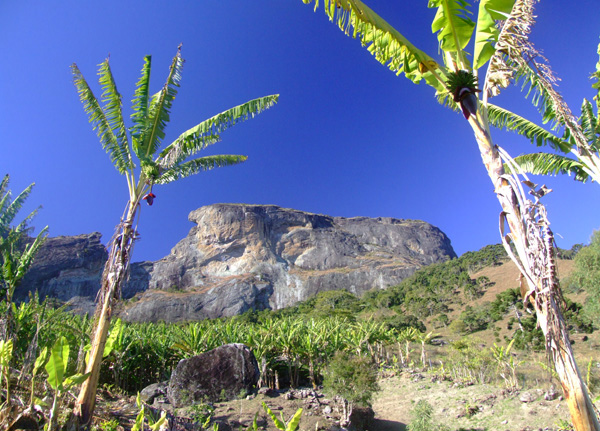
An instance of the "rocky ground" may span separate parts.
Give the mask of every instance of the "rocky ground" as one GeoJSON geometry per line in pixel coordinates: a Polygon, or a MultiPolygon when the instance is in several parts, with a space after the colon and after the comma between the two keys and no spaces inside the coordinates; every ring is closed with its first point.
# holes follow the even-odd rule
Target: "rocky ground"
{"type": "MultiPolygon", "coordinates": [[[[461,385],[448,380],[441,380],[432,374],[413,371],[405,371],[398,374],[388,373],[380,379],[381,390],[375,396],[373,406],[374,416],[369,425],[359,425],[356,429],[374,431],[404,431],[411,418],[411,411],[418,400],[425,400],[433,406],[434,422],[448,426],[452,431],[509,431],[566,430],[564,421],[568,421],[569,416],[566,404],[558,392],[552,390],[550,383],[543,383],[538,386],[511,392],[498,385],[461,385]]],[[[287,421],[299,408],[304,408],[299,430],[338,430],[340,412],[336,402],[319,391],[305,388],[289,391],[265,391],[233,401],[216,403],[213,420],[219,424],[219,431],[245,430],[252,426],[256,413],[258,429],[273,431],[277,429],[261,407],[264,401],[278,417],[282,414],[287,421]]],[[[101,407],[103,420],[117,417],[124,429],[129,429],[138,413],[134,398],[112,397],[106,392],[101,407]]],[[[180,419],[174,420],[180,425],[174,429],[200,429],[193,418],[201,411],[196,407],[175,410],[173,414],[180,419]]],[[[169,405],[156,400],[152,406],[168,409],[169,405]]]]}

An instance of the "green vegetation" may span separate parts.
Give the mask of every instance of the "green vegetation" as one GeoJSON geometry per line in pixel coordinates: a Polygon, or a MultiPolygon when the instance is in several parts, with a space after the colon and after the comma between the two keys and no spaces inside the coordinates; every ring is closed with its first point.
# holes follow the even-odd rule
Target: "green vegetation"
{"type": "Polygon", "coordinates": [[[325,376],[323,384],[324,390],[332,396],[339,396],[342,398],[343,410],[342,419],[344,427],[350,425],[350,419],[354,405],[365,407],[370,406],[373,395],[379,388],[377,382],[377,368],[372,358],[358,355],[354,355],[347,352],[336,352],[326,369],[325,376]]]}
{"type": "Polygon", "coordinates": [[[411,420],[407,427],[407,431],[429,431],[434,430],[445,431],[449,429],[443,425],[434,422],[433,415],[433,408],[426,400],[419,400],[411,411],[411,420]]]}
{"type": "Polygon", "coordinates": [[[481,296],[487,285],[485,280],[474,280],[470,277],[470,273],[480,270],[487,266],[501,265],[507,257],[501,244],[487,246],[476,252],[468,252],[458,258],[441,263],[430,265],[418,271],[398,285],[384,290],[369,292],[364,296],[365,308],[376,309],[382,307],[388,307],[399,310],[404,314],[413,315],[420,319],[448,313],[453,303],[460,303],[461,299],[456,293],[462,291],[466,300],[471,300],[481,296]]]}
{"type": "MultiPolygon", "coordinates": [[[[377,375],[381,372],[397,372],[406,367],[421,366],[443,379],[449,379],[464,385],[493,382],[512,388],[516,386],[520,362],[512,353],[543,349],[544,339],[533,317],[524,311],[518,289],[510,289],[497,295],[494,301],[479,305],[463,306],[464,311],[451,321],[447,314],[430,315],[428,322],[435,323],[445,316],[450,329],[461,328],[458,339],[445,348],[442,358],[429,343],[437,336],[431,331],[427,331],[424,322],[404,313],[404,303],[387,307],[376,306],[378,295],[386,292],[371,292],[361,299],[345,291],[324,292],[296,306],[276,311],[252,311],[236,317],[178,324],[113,322],[108,334],[100,371],[100,384],[114,392],[133,395],[149,384],[168,379],[178,361],[207,351],[224,344],[238,342],[249,346],[257,358],[261,374],[260,387],[324,386],[326,393],[340,395],[345,401],[345,414],[350,415],[352,405],[368,405],[376,388],[377,375]],[[510,332],[497,340],[494,347],[482,349],[479,341],[472,337],[462,337],[481,330],[495,328],[495,323],[511,315],[508,324],[510,332]]],[[[89,344],[90,318],[73,315],[47,301],[41,302],[34,294],[28,302],[14,307],[16,337],[13,343],[0,345],[0,383],[3,393],[19,404],[33,404],[46,380],[50,384],[55,401],[48,411],[65,411],[68,400],[61,394],[80,378],[89,344]],[[10,369],[22,369],[32,379],[15,382],[10,369]]],[[[420,282],[419,286],[435,290],[434,284],[459,273],[468,275],[467,267],[477,268],[499,264],[499,259],[488,259],[490,246],[461,258],[418,271],[411,279],[420,282]]],[[[575,322],[582,305],[567,301],[566,317],[575,322]]],[[[197,407],[195,418],[205,429],[209,428],[210,414],[197,407]]],[[[140,407],[139,425],[144,420],[151,424],[160,423],[160,418],[151,417],[149,409],[140,407]]],[[[62,414],[48,414],[51,428],[62,424],[62,414]]],[[[466,284],[488,285],[491,280],[464,278],[466,284]]],[[[463,285],[454,296],[465,302],[463,285]]],[[[404,289],[412,289],[406,282],[399,285],[404,289]]],[[[447,301],[457,308],[459,303],[447,301]]]]}
{"type": "Polygon", "coordinates": [[[301,416],[303,409],[299,408],[293,416],[286,422],[282,415],[280,419],[275,415],[267,405],[267,404],[263,402],[263,408],[272,420],[278,430],[285,431],[295,431],[298,429],[301,416]]]}
{"type": "Polygon", "coordinates": [[[581,291],[582,290],[587,293],[587,299],[583,309],[586,317],[592,321],[596,325],[600,325],[600,231],[595,231],[591,239],[589,246],[582,248],[574,259],[575,268],[567,282],[571,290],[581,291]]]}
{"type": "Polygon", "coordinates": [[[43,228],[33,241],[28,235],[32,229],[28,226],[39,210],[39,208],[33,211],[15,226],[12,225],[18,213],[31,192],[34,184],[30,185],[12,200],[12,192],[8,189],[10,177],[8,173],[0,183],[0,304],[4,304],[0,320],[0,340],[12,339],[15,335],[14,320],[14,311],[11,305],[15,290],[32,264],[34,258],[47,236],[48,227],[43,228]]]}

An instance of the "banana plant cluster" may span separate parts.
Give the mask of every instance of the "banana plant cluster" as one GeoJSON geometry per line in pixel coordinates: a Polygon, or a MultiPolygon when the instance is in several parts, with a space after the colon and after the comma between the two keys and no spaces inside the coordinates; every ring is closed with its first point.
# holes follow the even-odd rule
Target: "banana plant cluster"
{"type": "MultiPolygon", "coordinates": [[[[399,331],[371,319],[352,321],[345,317],[307,318],[302,316],[268,317],[256,323],[243,322],[235,318],[226,320],[207,320],[182,324],[150,323],[123,323],[119,319],[111,324],[103,354],[100,383],[128,392],[137,392],[152,383],[168,379],[174,366],[181,360],[203,353],[228,343],[243,343],[250,347],[258,361],[261,374],[260,386],[275,387],[281,373],[288,375],[291,385],[299,385],[301,377],[316,386],[322,383],[323,369],[338,350],[361,356],[368,356],[381,365],[390,363],[399,348],[403,366],[409,364],[413,346],[421,343],[423,350],[432,336],[410,327],[399,331]]],[[[80,353],[70,355],[71,368],[81,374],[88,357],[91,344],[89,337],[80,338],[90,325],[89,319],[59,310],[46,313],[39,324],[40,332],[36,328],[37,317],[45,305],[39,303],[35,311],[27,310],[21,312],[19,339],[27,341],[36,347],[35,356],[44,348],[49,349],[60,339],[69,344],[71,351],[80,353]],[[34,337],[39,341],[31,342],[34,337]]],[[[17,358],[16,364],[31,372],[31,367],[26,366],[28,342],[20,344],[13,354],[17,358]]],[[[28,303],[23,307],[34,307],[28,303]]]]}

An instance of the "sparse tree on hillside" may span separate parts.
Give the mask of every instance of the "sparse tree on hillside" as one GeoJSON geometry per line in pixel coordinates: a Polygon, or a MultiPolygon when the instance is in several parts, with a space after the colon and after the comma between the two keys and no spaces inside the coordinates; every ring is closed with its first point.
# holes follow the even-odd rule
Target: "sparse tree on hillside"
{"type": "Polygon", "coordinates": [[[100,367],[113,307],[119,297],[122,286],[127,276],[134,243],[137,236],[140,205],[144,200],[150,206],[156,197],[153,192],[154,186],[165,184],[210,169],[238,164],[246,160],[246,156],[236,155],[221,155],[193,158],[200,150],[219,141],[222,132],[238,123],[253,117],[277,102],[278,94],[255,99],[230,109],[204,121],[184,132],[172,143],[161,149],[173,101],[177,93],[184,61],[179,48],[170,66],[166,82],[158,92],[151,96],[150,89],[151,56],[146,56],[133,100],[132,127],[126,127],[122,111],[122,97],[118,91],[107,59],[99,65],[99,79],[102,89],[101,100],[97,99],[76,64],[71,65],[74,82],[85,110],[113,164],[119,173],[125,176],[129,192],[129,197],[123,216],[109,245],[109,258],[104,269],[93,328],[92,343],[86,370],[91,375],[82,386],[74,412],[73,423],[88,424],[93,414],[100,367]]]}
{"type": "MultiPolygon", "coordinates": [[[[489,104],[489,98],[497,95],[513,80],[520,80],[535,94],[534,101],[543,113],[545,120],[550,120],[564,127],[573,139],[580,139],[573,126],[575,121],[553,86],[551,71],[527,38],[534,22],[533,9],[534,0],[479,0],[477,23],[471,20],[471,6],[467,0],[429,0],[428,7],[437,9],[431,29],[437,34],[443,65],[417,47],[359,0],[324,0],[324,9],[329,18],[345,32],[359,38],[364,46],[383,64],[399,75],[403,74],[415,83],[423,81],[435,89],[440,103],[461,111],[474,132],[479,151],[501,207],[500,228],[504,248],[520,270],[524,301],[530,301],[536,310],[538,323],[545,335],[547,348],[563,387],[576,431],[600,429],[589,395],[576,364],[561,309],[562,297],[557,277],[552,235],[544,206],[539,201],[548,190],[544,187],[539,188],[526,178],[521,182],[516,173],[520,172],[509,155],[491,139],[490,125],[510,125],[511,113],[489,104]],[[480,69],[487,64],[487,70],[480,90],[477,76],[480,69]],[[474,34],[475,39],[473,55],[465,51],[474,34]],[[529,189],[533,202],[524,192],[523,185],[529,189]],[[504,164],[511,166],[512,176],[505,170],[504,164]]],[[[543,128],[530,126],[526,129],[532,138],[549,139],[543,128]]],[[[313,0],[301,0],[307,5],[313,0]]],[[[315,0],[315,11],[320,3],[315,0]]],[[[578,145],[588,145],[578,141],[578,145]]]]}

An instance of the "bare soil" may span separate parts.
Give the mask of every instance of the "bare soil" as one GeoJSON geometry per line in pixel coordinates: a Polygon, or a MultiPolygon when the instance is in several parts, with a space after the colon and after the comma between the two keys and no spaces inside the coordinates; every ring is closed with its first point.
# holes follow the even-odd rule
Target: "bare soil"
{"type": "MultiPolygon", "coordinates": [[[[479,384],[466,386],[438,379],[434,374],[411,371],[404,371],[398,374],[390,373],[380,379],[380,390],[374,398],[373,409],[376,417],[369,428],[357,428],[372,431],[404,431],[411,420],[411,410],[418,401],[425,400],[434,408],[434,423],[447,425],[452,431],[504,431],[561,430],[559,421],[570,419],[566,403],[559,395],[553,400],[545,400],[544,396],[550,388],[550,383],[542,384],[539,388],[516,391],[510,391],[497,385],[479,384]]],[[[219,431],[245,430],[252,426],[256,413],[258,429],[272,431],[278,430],[261,406],[264,401],[279,418],[281,414],[286,421],[301,407],[303,411],[299,429],[303,431],[338,429],[340,413],[337,403],[319,392],[306,388],[291,391],[252,395],[247,398],[214,404],[215,410],[213,421],[219,423],[219,431]]],[[[100,410],[104,420],[117,417],[124,430],[131,429],[138,411],[133,398],[102,401],[100,410]]],[[[179,419],[175,420],[179,425],[172,429],[201,429],[193,419],[194,408],[185,408],[174,412],[179,419]]],[[[166,404],[162,408],[170,410],[166,404]]],[[[153,406],[161,407],[159,402],[153,406]]]]}

